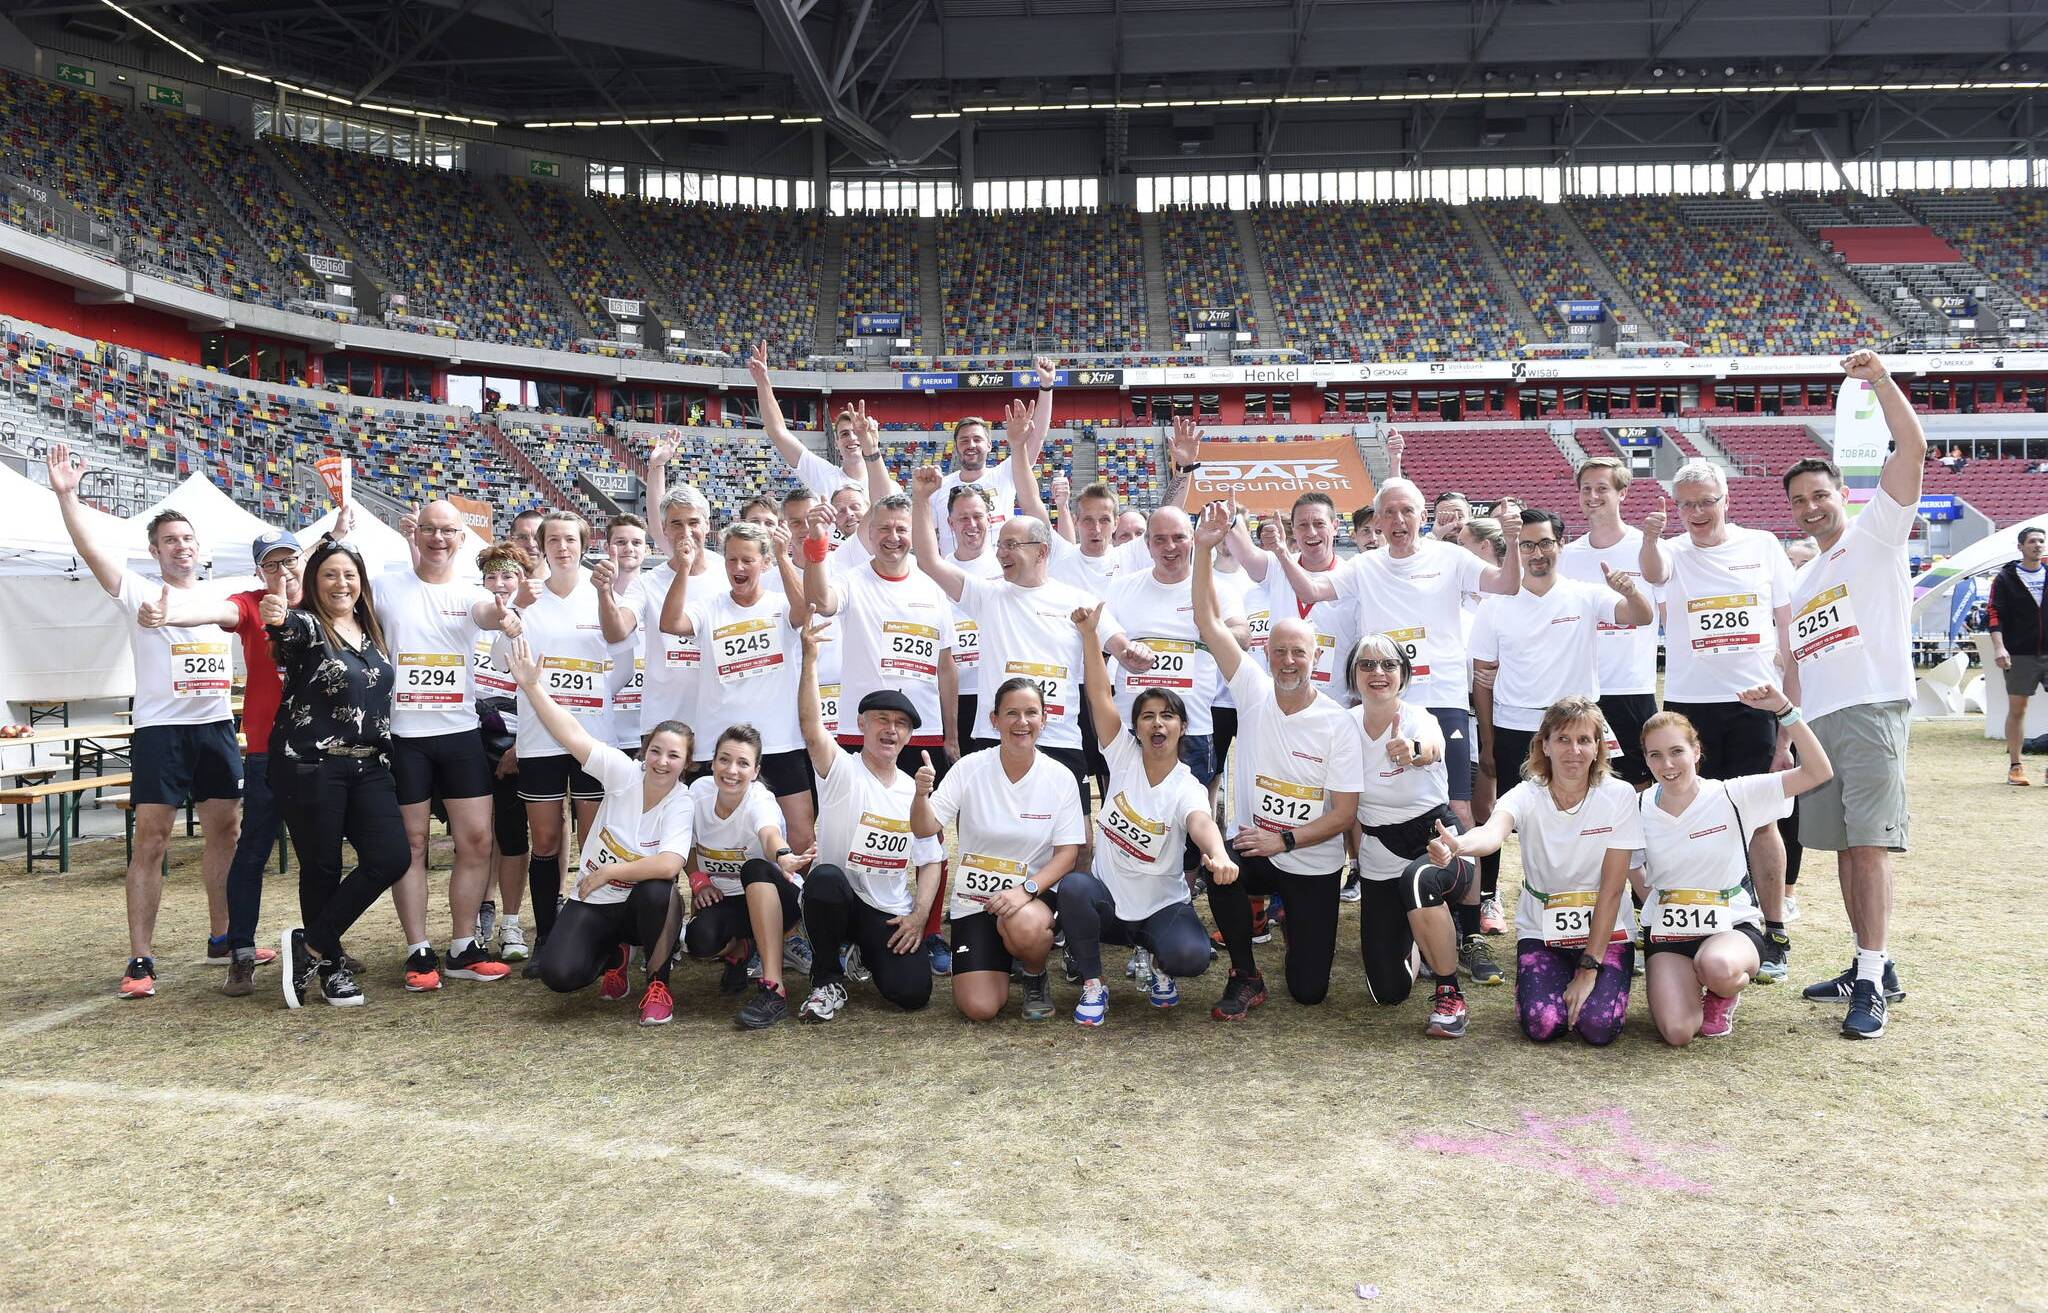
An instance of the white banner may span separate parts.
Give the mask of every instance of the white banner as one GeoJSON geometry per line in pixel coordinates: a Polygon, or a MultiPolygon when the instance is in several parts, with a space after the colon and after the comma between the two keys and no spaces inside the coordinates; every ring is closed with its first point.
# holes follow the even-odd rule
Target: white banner
{"type": "MultiPolygon", "coordinates": [[[[1289,364],[1125,369],[1122,383],[1127,388],[1170,386],[1273,386],[1365,383],[1564,382],[1595,382],[1632,377],[1676,380],[1771,376],[1802,377],[1837,374],[1841,357],[1830,355],[1743,357],[1643,357],[1604,359],[1289,364]]],[[[1889,355],[1888,362],[1901,375],[2048,371],[2048,351],[1979,351],[1889,355]]]]}

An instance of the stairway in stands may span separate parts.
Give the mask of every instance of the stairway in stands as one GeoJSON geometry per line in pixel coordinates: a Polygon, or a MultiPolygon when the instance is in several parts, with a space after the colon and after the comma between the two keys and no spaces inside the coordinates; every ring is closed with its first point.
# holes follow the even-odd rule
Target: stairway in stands
{"type": "Polygon", "coordinates": [[[1531,343],[1553,341],[1559,336],[1538,323],[1519,291],[1496,243],[1475,210],[1468,206],[1457,206],[1454,212],[1477,252],[1498,301],[1509,310],[1524,341],[1531,343]]]}
{"type": "Polygon", "coordinates": [[[840,328],[841,300],[844,276],[845,218],[827,215],[824,220],[822,240],[820,244],[813,349],[824,354],[837,354],[845,350],[840,328]]]}
{"type": "Polygon", "coordinates": [[[1270,286],[1260,253],[1258,238],[1252,223],[1249,210],[1236,210],[1234,214],[1247,285],[1252,300],[1257,329],[1254,345],[1276,346],[1281,344],[1281,329],[1275,312],[1270,286]]]}
{"type": "Polygon", "coordinates": [[[576,296],[571,292],[532,234],[514,211],[504,192],[505,182],[501,179],[483,180],[481,188],[514,240],[527,267],[537,273],[554,297],[558,306],[576,327],[580,336],[591,338],[611,338],[617,335],[600,331],[576,296]]]}
{"type": "Polygon", "coordinates": [[[923,355],[929,357],[943,354],[945,346],[944,331],[944,315],[937,247],[937,219],[920,217],[916,224],[916,235],[920,285],[920,310],[922,330],[917,350],[923,355]]]}
{"type": "Polygon", "coordinates": [[[1165,263],[1157,213],[1143,212],[1138,215],[1143,256],[1143,281],[1146,300],[1147,347],[1152,351],[1163,352],[1175,349],[1172,308],[1169,306],[1164,274],[1165,263]]]}

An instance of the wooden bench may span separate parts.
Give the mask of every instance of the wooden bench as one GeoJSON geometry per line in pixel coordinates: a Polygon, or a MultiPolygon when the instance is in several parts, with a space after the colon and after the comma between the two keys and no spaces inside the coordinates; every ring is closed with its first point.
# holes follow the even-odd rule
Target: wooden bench
{"type": "Polygon", "coordinates": [[[53,833],[57,841],[57,854],[61,871],[68,871],[71,838],[79,801],[84,795],[112,788],[125,788],[133,782],[129,774],[93,776],[75,780],[53,780],[38,784],[25,785],[0,791],[0,805],[15,806],[27,841],[25,849],[28,870],[32,872],[35,858],[50,856],[48,844],[53,833]],[[36,836],[27,833],[27,815],[38,801],[44,805],[45,828],[42,838],[44,847],[38,850],[36,836]],[[54,829],[49,825],[52,802],[57,810],[54,829]]]}

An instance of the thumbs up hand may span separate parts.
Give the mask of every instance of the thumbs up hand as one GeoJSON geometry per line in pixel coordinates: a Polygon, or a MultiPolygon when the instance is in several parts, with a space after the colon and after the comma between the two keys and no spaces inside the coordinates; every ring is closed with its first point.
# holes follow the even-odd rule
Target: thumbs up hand
{"type": "Polygon", "coordinates": [[[163,587],[160,597],[156,601],[143,603],[138,609],[137,620],[139,627],[148,629],[161,628],[166,624],[170,605],[170,586],[166,583],[163,587]]]}
{"type": "Polygon", "coordinates": [[[267,626],[275,626],[283,624],[288,609],[286,599],[287,578],[281,572],[270,584],[259,604],[259,619],[267,626]]]}
{"type": "Polygon", "coordinates": [[[936,779],[936,771],[928,750],[921,753],[922,764],[915,776],[915,796],[926,797],[930,795],[936,779]]]}
{"type": "Polygon", "coordinates": [[[1449,869],[1460,856],[1458,837],[1440,820],[1436,823],[1437,837],[1429,843],[1428,852],[1431,863],[1440,868],[1449,869]]]}
{"type": "Polygon", "coordinates": [[[1668,518],[1671,504],[1668,497],[1660,495],[1658,510],[1646,514],[1641,529],[1645,537],[1659,538],[1663,536],[1668,518]]]}

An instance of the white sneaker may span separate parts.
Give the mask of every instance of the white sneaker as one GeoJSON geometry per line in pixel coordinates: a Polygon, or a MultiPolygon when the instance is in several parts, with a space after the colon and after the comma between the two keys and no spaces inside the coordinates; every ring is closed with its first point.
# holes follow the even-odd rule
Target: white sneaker
{"type": "Polygon", "coordinates": [[[1789,924],[1800,919],[1801,915],[1797,897],[1788,892],[1784,899],[1783,909],[1785,922],[1789,924]]]}
{"type": "Polygon", "coordinates": [[[510,921],[501,921],[499,925],[499,957],[506,962],[526,961],[530,956],[530,951],[521,924],[510,921]]]}
{"type": "Polygon", "coordinates": [[[801,1022],[811,1024],[830,1022],[847,1003],[846,989],[836,982],[828,982],[814,988],[801,1006],[798,1015],[801,1022]]]}

